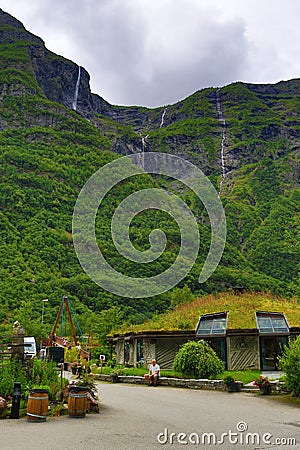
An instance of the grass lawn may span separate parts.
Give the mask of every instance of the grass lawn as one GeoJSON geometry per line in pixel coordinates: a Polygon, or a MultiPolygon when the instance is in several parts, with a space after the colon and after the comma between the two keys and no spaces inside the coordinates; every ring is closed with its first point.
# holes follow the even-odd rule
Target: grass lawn
{"type": "Polygon", "coordinates": [[[225,376],[231,375],[235,380],[243,382],[243,384],[247,384],[253,381],[261,375],[261,371],[259,370],[246,370],[244,371],[226,371],[215,378],[220,379],[224,379],[225,376]]]}

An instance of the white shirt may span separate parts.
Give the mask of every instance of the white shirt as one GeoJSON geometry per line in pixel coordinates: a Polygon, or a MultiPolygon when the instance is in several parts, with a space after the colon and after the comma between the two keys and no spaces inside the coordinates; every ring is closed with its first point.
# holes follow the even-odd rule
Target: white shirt
{"type": "Polygon", "coordinates": [[[151,373],[152,376],[157,370],[158,372],[159,377],[160,375],[160,366],[158,364],[154,365],[151,364],[149,368],[149,370],[151,373]]]}

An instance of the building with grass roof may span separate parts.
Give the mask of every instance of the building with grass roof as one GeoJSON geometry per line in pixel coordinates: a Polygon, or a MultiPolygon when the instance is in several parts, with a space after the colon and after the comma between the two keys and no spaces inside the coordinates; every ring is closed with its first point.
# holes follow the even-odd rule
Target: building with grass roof
{"type": "Polygon", "coordinates": [[[150,321],[127,328],[120,329],[118,333],[108,336],[108,340],[115,352],[117,361],[120,364],[136,366],[140,364],[148,365],[154,357],[163,369],[172,369],[174,358],[181,345],[190,340],[203,339],[209,343],[224,363],[225,368],[229,370],[243,370],[247,369],[270,370],[278,370],[278,358],[288,341],[300,335],[300,301],[296,299],[286,299],[263,293],[251,293],[227,292],[203,297],[181,305],[161,315],[155,315],[150,321]]]}

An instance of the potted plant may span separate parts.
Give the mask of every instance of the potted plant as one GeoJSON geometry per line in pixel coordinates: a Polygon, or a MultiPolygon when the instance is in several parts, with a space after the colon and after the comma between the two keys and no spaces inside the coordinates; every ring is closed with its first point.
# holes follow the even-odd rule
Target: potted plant
{"type": "Polygon", "coordinates": [[[271,393],[271,385],[270,381],[268,377],[261,376],[257,379],[255,379],[253,384],[258,387],[259,387],[261,395],[262,394],[267,395],[271,393]]]}
{"type": "Polygon", "coordinates": [[[4,398],[0,396],[0,419],[5,418],[6,416],[7,402],[4,398]]]}
{"type": "Polygon", "coordinates": [[[226,390],[229,392],[238,392],[240,391],[241,383],[235,380],[235,378],[230,375],[228,375],[224,377],[223,381],[226,387],[226,390]]]}
{"type": "Polygon", "coordinates": [[[111,381],[114,383],[117,383],[119,380],[118,375],[118,371],[113,371],[110,376],[111,377],[111,381]]]}
{"type": "Polygon", "coordinates": [[[73,362],[71,365],[71,371],[73,375],[76,375],[77,373],[77,362],[73,362]]]}

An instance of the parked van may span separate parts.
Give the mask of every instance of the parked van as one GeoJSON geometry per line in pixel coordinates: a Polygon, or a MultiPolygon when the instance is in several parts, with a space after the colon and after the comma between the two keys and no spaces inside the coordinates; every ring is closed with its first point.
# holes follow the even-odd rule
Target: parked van
{"type": "Polygon", "coordinates": [[[24,337],[24,357],[30,359],[36,356],[37,354],[36,342],[34,337],[24,337]]]}

